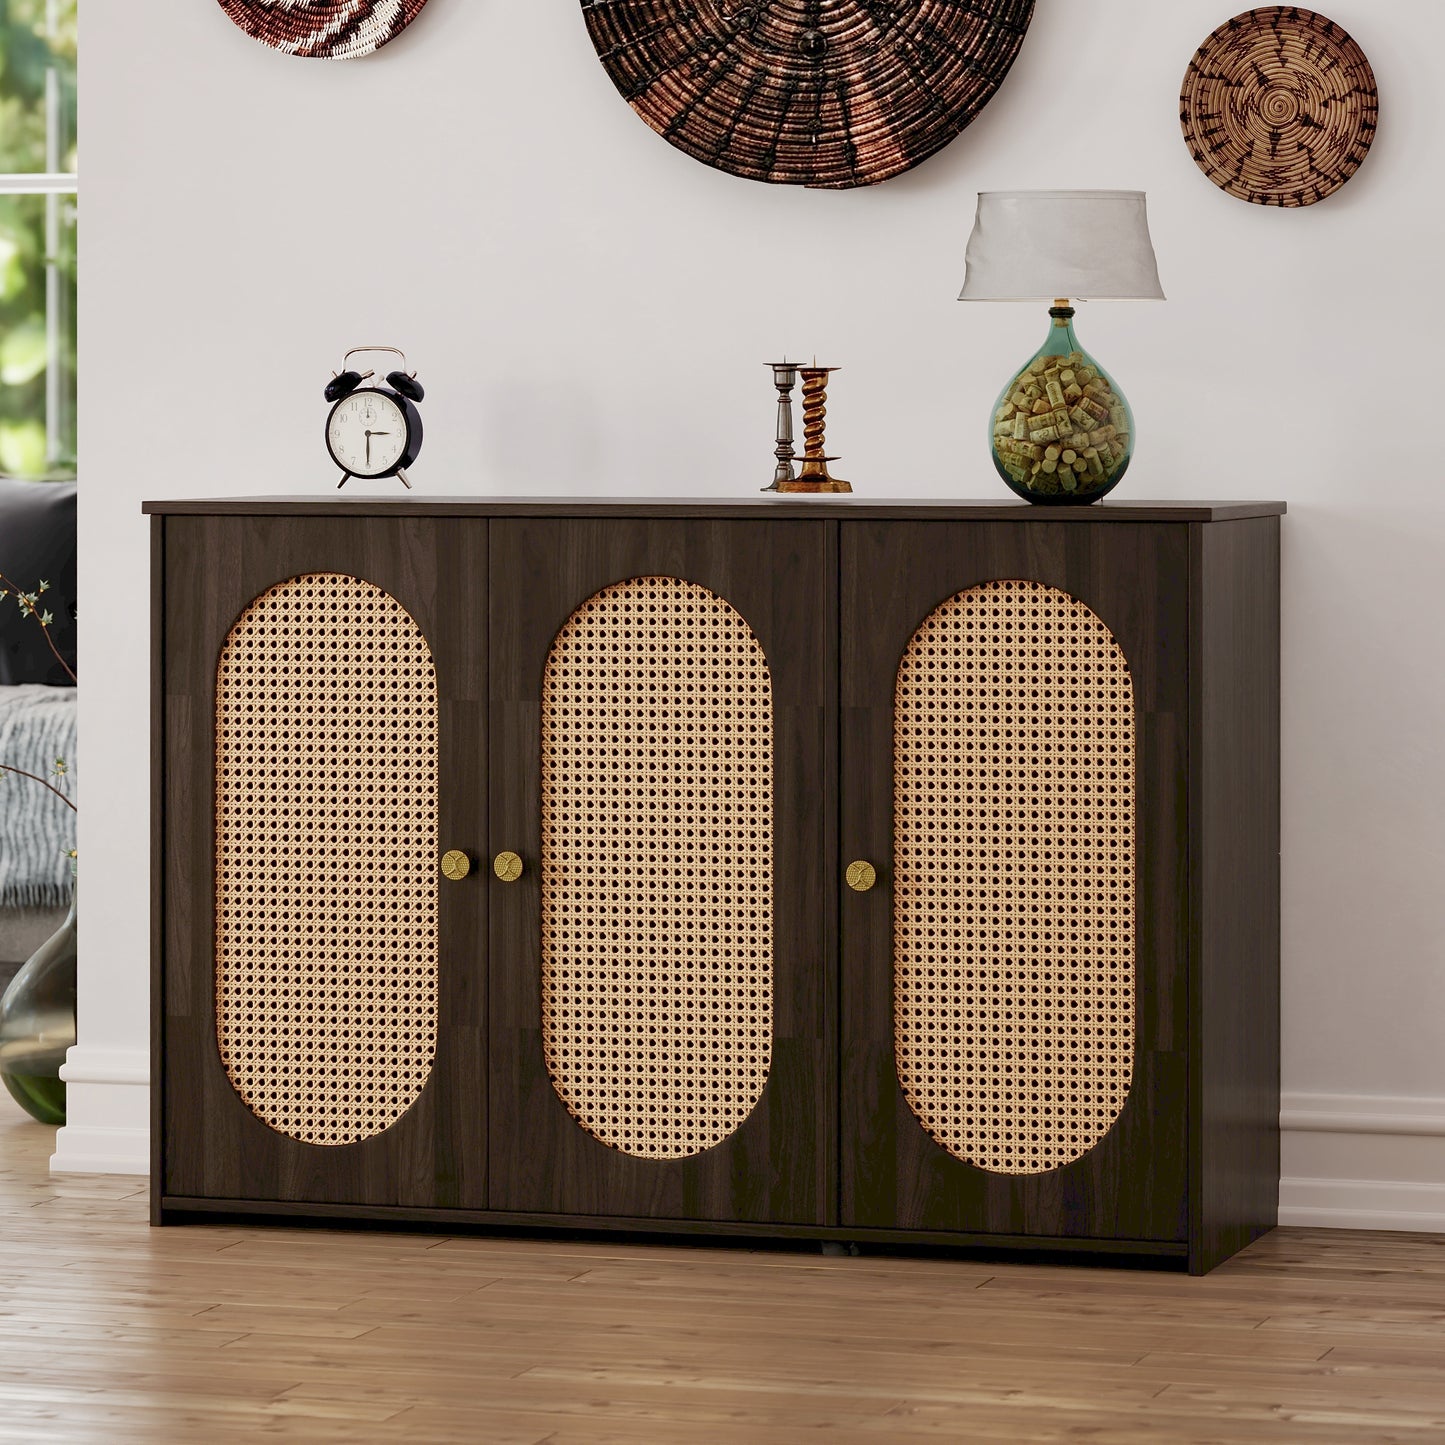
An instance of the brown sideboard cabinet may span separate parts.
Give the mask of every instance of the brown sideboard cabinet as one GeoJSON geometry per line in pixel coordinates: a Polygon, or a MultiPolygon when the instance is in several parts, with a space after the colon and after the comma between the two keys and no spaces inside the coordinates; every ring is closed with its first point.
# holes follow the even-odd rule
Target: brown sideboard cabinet
{"type": "Polygon", "coordinates": [[[265,499],[153,502],[154,1219],[159,1223],[234,1215],[777,1237],[870,1245],[927,1244],[1148,1256],[1203,1272],[1275,1224],[1278,1181],[1279,504],[1111,503],[1070,510],[1001,503],[265,499]]]}

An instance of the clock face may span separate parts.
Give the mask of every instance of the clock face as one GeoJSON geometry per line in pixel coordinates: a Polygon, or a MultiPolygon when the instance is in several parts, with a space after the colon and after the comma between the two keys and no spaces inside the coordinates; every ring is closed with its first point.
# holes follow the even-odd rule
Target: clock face
{"type": "Polygon", "coordinates": [[[394,398],[374,390],[362,389],[335,405],[328,421],[327,438],[334,461],[359,477],[378,477],[392,472],[405,456],[409,435],[409,426],[405,413],[394,398]]]}

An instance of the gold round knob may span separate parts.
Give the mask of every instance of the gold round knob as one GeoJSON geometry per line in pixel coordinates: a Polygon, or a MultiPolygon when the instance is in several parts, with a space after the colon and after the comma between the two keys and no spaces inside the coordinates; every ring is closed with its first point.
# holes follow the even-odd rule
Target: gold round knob
{"type": "Polygon", "coordinates": [[[877,872],[873,864],[865,860],[858,860],[849,864],[846,873],[846,881],[850,889],[859,892],[866,892],[872,889],[877,881],[877,872]]]}
{"type": "Polygon", "coordinates": [[[499,852],[494,861],[494,872],[501,881],[509,883],[517,881],[522,875],[524,868],[523,861],[519,855],[510,851],[499,852]]]}
{"type": "Polygon", "coordinates": [[[443,855],[441,862],[441,869],[445,877],[452,881],[459,881],[467,877],[471,870],[472,865],[469,857],[465,852],[458,850],[450,850],[443,855]]]}

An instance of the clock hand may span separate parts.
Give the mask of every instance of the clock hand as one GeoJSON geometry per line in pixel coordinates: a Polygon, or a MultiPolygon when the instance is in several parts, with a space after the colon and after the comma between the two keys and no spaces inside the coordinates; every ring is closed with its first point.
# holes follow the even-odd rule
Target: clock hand
{"type": "Polygon", "coordinates": [[[373,431],[368,429],[364,432],[366,439],[366,453],[367,465],[369,466],[371,462],[371,439],[375,436],[388,436],[392,434],[386,431],[373,431]]]}

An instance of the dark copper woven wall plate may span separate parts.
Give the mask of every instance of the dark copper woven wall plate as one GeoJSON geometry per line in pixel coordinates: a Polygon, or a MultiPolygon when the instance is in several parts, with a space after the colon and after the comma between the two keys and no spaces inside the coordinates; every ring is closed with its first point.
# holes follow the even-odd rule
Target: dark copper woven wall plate
{"type": "Polygon", "coordinates": [[[370,54],[400,34],[422,10],[427,0],[218,0],[223,9],[233,21],[255,39],[286,53],[309,58],[352,59],[370,54]]]}
{"type": "Polygon", "coordinates": [[[996,92],[1016,58],[1033,15],[1033,0],[688,0],[581,0],[589,33],[612,81],[642,119],[673,145],[706,164],[751,180],[842,189],[873,184],[905,171],[944,147],[973,121],[996,92]]]}
{"type": "Polygon", "coordinates": [[[1254,204],[1301,207],[1323,200],[1346,183],[1365,159],[1376,131],[1379,92],[1366,54],[1342,27],[1318,13],[1295,6],[1268,6],[1240,14],[1219,27],[1200,48],[1188,67],[1181,93],[1181,127],[1195,161],[1216,186],[1254,204]]]}

